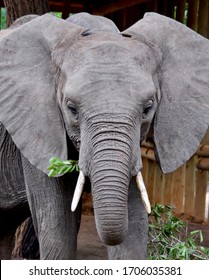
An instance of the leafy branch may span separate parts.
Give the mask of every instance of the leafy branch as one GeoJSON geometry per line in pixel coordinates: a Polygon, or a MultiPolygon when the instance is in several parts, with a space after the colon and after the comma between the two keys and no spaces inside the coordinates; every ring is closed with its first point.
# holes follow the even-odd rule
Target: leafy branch
{"type": "Polygon", "coordinates": [[[74,171],[79,171],[78,161],[76,160],[64,160],[64,161],[57,157],[52,157],[49,161],[50,165],[48,168],[50,171],[48,175],[49,177],[53,177],[59,174],[59,175],[63,175],[67,173],[70,173],[74,171]]]}
{"type": "Polygon", "coordinates": [[[150,218],[149,231],[149,240],[148,247],[149,259],[154,260],[192,260],[209,259],[209,249],[206,248],[200,245],[203,241],[203,236],[201,231],[199,230],[188,232],[188,228],[184,222],[173,215],[171,206],[164,206],[159,204],[155,204],[152,210],[150,218]]]}

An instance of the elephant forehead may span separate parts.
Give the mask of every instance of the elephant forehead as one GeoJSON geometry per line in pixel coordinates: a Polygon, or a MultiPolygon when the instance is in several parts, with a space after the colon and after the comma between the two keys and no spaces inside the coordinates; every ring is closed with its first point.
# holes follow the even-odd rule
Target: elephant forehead
{"type": "Polygon", "coordinates": [[[67,52],[65,57],[64,66],[66,69],[70,67],[77,71],[85,65],[92,65],[92,67],[99,65],[107,66],[109,72],[114,71],[114,67],[118,66],[119,67],[123,66],[128,68],[131,66],[146,68],[149,63],[154,62],[154,58],[152,53],[149,48],[144,44],[137,41],[133,39],[127,38],[116,34],[103,36],[97,34],[85,37],[77,41],[67,52]]]}
{"type": "Polygon", "coordinates": [[[88,65],[74,75],[70,75],[64,87],[64,96],[68,98],[77,103],[87,102],[87,98],[91,103],[91,100],[97,101],[101,104],[103,100],[105,105],[107,101],[112,100],[110,101],[122,102],[127,101],[127,97],[131,102],[141,102],[143,103],[145,99],[145,101],[155,93],[155,87],[152,79],[152,75],[140,69],[129,68],[120,66],[115,68],[115,71],[109,72],[107,67],[104,67],[104,65],[98,65],[94,67],[88,65]]]}
{"type": "Polygon", "coordinates": [[[75,89],[87,91],[88,87],[90,91],[92,88],[104,89],[108,89],[113,90],[116,88],[124,87],[138,91],[143,88],[149,88],[149,85],[152,84],[152,75],[148,72],[133,66],[134,65],[126,65],[122,64],[114,65],[106,65],[102,63],[95,65],[93,64],[83,65],[82,69],[68,76],[66,81],[65,88],[69,90],[71,89],[75,89]]]}
{"type": "Polygon", "coordinates": [[[74,100],[78,99],[80,100],[81,95],[85,96],[90,95],[94,98],[99,95],[105,98],[116,96],[125,97],[125,98],[134,96],[140,91],[147,99],[147,94],[153,94],[155,89],[152,80],[152,74],[153,70],[156,66],[154,57],[152,53],[146,45],[134,41],[129,38],[125,38],[120,35],[112,35],[111,38],[105,38],[101,37],[89,36],[85,39],[79,40],[69,51],[66,55],[61,69],[65,76],[64,95],[74,100]]]}

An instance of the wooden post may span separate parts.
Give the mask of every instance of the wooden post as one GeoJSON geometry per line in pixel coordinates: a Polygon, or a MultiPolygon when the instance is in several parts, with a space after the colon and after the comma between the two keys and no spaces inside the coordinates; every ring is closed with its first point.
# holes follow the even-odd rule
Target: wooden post
{"type": "Polygon", "coordinates": [[[164,188],[165,174],[164,176],[160,169],[160,168],[156,162],[155,165],[155,176],[154,183],[155,181],[154,188],[154,194],[153,203],[165,204],[164,203],[164,199],[163,192],[164,188]]]}
{"type": "Polygon", "coordinates": [[[186,164],[186,170],[185,189],[185,206],[184,210],[186,215],[193,218],[194,214],[195,200],[196,182],[195,169],[196,171],[196,157],[193,156],[186,164]]]}
{"type": "Polygon", "coordinates": [[[209,127],[206,133],[201,142],[202,145],[209,145],[209,127]]]}
{"type": "Polygon", "coordinates": [[[206,197],[208,181],[208,172],[206,171],[198,170],[196,174],[196,187],[195,206],[195,220],[199,221],[197,222],[201,222],[205,221],[205,213],[206,201],[206,197]]]}
{"type": "Polygon", "coordinates": [[[148,180],[148,159],[144,158],[143,159],[143,163],[142,174],[145,185],[146,186],[147,186],[148,180]]]}
{"type": "Polygon", "coordinates": [[[168,205],[172,205],[173,188],[174,184],[174,172],[170,173],[167,174],[163,176],[165,176],[164,187],[164,202],[165,206],[166,204],[168,205]]]}
{"type": "Polygon", "coordinates": [[[167,11],[166,16],[173,18],[174,18],[174,12],[175,4],[175,0],[168,0],[167,3],[168,1],[167,6],[167,11]]]}
{"type": "Polygon", "coordinates": [[[65,19],[69,17],[70,11],[70,4],[71,0],[64,0],[63,3],[62,14],[62,18],[65,19]]]}
{"type": "Polygon", "coordinates": [[[166,16],[167,16],[168,6],[168,0],[163,0],[165,1],[161,0],[162,3],[160,3],[158,4],[163,6],[163,9],[162,14],[166,16]]]}
{"type": "Polygon", "coordinates": [[[127,14],[127,8],[126,8],[122,10],[122,14],[121,25],[121,29],[119,28],[121,30],[126,30],[124,29],[128,28],[127,23],[127,16],[128,12],[127,14]]]}
{"type": "Polygon", "coordinates": [[[185,173],[186,169],[184,164],[183,166],[179,167],[173,174],[173,190],[172,201],[172,205],[174,205],[176,207],[174,211],[178,214],[182,214],[184,211],[184,206],[185,188],[185,173]]]}
{"type": "Polygon", "coordinates": [[[154,200],[155,200],[154,197],[154,190],[155,184],[154,186],[155,171],[155,167],[156,163],[150,160],[148,160],[148,173],[147,182],[146,186],[148,194],[149,194],[149,199],[151,204],[153,204],[154,200]]]}
{"type": "Polygon", "coordinates": [[[185,15],[185,8],[186,0],[178,0],[177,3],[177,7],[176,20],[182,23],[184,23],[185,15]]]}
{"type": "Polygon", "coordinates": [[[208,16],[209,18],[208,11],[208,0],[199,0],[199,8],[198,25],[198,33],[202,35],[203,36],[207,37],[208,35],[208,16]]]}
{"type": "MultiPolygon", "coordinates": [[[[196,177],[196,192],[195,211],[195,218],[199,221],[205,221],[205,213],[206,201],[208,182],[208,176],[209,172],[205,170],[197,170],[196,177]]],[[[204,157],[208,155],[209,135],[209,128],[208,130],[201,142],[202,147],[198,150],[197,154],[204,157]]],[[[202,160],[203,167],[205,166],[207,170],[208,162],[208,157],[202,158],[202,160]]],[[[201,167],[201,162],[200,160],[199,167],[201,167]]]]}
{"type": "Polygon", "coordinates": [[[121,31],[126,29],[127,28],[126,25],[126,9],[122,9],[120,10],[115,12],[115,23],[117,26],[120,31],[121,29],[121,31]]]}
{"type": "MultiPolygon", "coordinates": [[[[206,200],[208,208],[207,218],[206,222],[209,224],[209,193],[207,193],[207,200],[206,200]]],[[[208,190],[209,192],[209,187],[208,190]]]]}
{"type": "Polygon", "coordinates": [[[147,4],[147,12],[157,12],[158,2],[158,0],[150,0],[147,4]]]}
{"type": "Polygon", "coordinates": [[[188,15],[187,26],[192,29],[196,31],[197,31],[198,17],[199,1],[200,0],[188,0],[188,15]]]}

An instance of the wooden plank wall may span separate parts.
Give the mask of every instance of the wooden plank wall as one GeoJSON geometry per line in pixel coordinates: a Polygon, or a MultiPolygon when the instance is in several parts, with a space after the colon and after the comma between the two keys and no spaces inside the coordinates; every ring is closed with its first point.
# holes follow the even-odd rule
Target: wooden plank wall
{"type": "Polygon", "coordinates": [[[207,192],[208,194],[209,168],[209,130],[194,156],[182,166],[180,167],[174,172],[165,175],[161,171],[155,159],[153,148],[150,144],[144,143],[141,148],[143,163],[143,168],[142,173],[149,195],[150,201],[152,205],[156,203],[173,205],[175,208],[175,213],[183,216],[187,219],[190,219],[197,222],[209,222],[209,206],[206,202],[207,192]]]}

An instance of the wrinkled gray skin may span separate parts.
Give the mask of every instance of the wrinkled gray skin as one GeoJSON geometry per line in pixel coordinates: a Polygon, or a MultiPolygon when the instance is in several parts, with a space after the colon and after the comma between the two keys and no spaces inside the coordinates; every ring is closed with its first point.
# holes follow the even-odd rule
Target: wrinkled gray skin
{"type": "MultiPolygon", "coordinates": [[[[86,14],[78,14],[65,21],[56,18],[49,14],[35,18],[27,23],[17,25],[4,33],[0,41],[0,120],[11,136],[18,150],[11,141],[16,153],[11,159],[16,171],[12,175],[24,179],[25,184],[3,185],[6,200],[0,200],[0,205],[4,210],[10,208],[11,197],[15,196],[15,207],[20,210],[21,198],[25,204],[28,200],[40,248],[41,259],[67,259],[76,257],[76,237],[79,225],[80,208],[75,214],[69,210],[75,183],[73,177],[47,178],[48,159],[55,155],[63,159],[72,158],[75,152],[71,141],[79,152],[79,167],[90,178],[92,191],[96,225],[100,239],[108,245],[109,259],[146,259],[147,227],[147,215],[136,187],[135,176],[143,168],[139,148],[140,142],[145,138],[150,130],[154,140],[157,159],[163,172],[171,172],[192,156],[209,126],[209,41],[184,26],[168,18],[151,13],[124,32],[120,34],[115,25],[107,19],[86,14]],[[67,144],[66,131],[70,140],[67,144]]],[[[8,174],[12,172],[11,165],[4,156],[8,145],[3,141],[1,147],[2,180],[7,180],[4,169],[10,167],[8,174]]]]}

